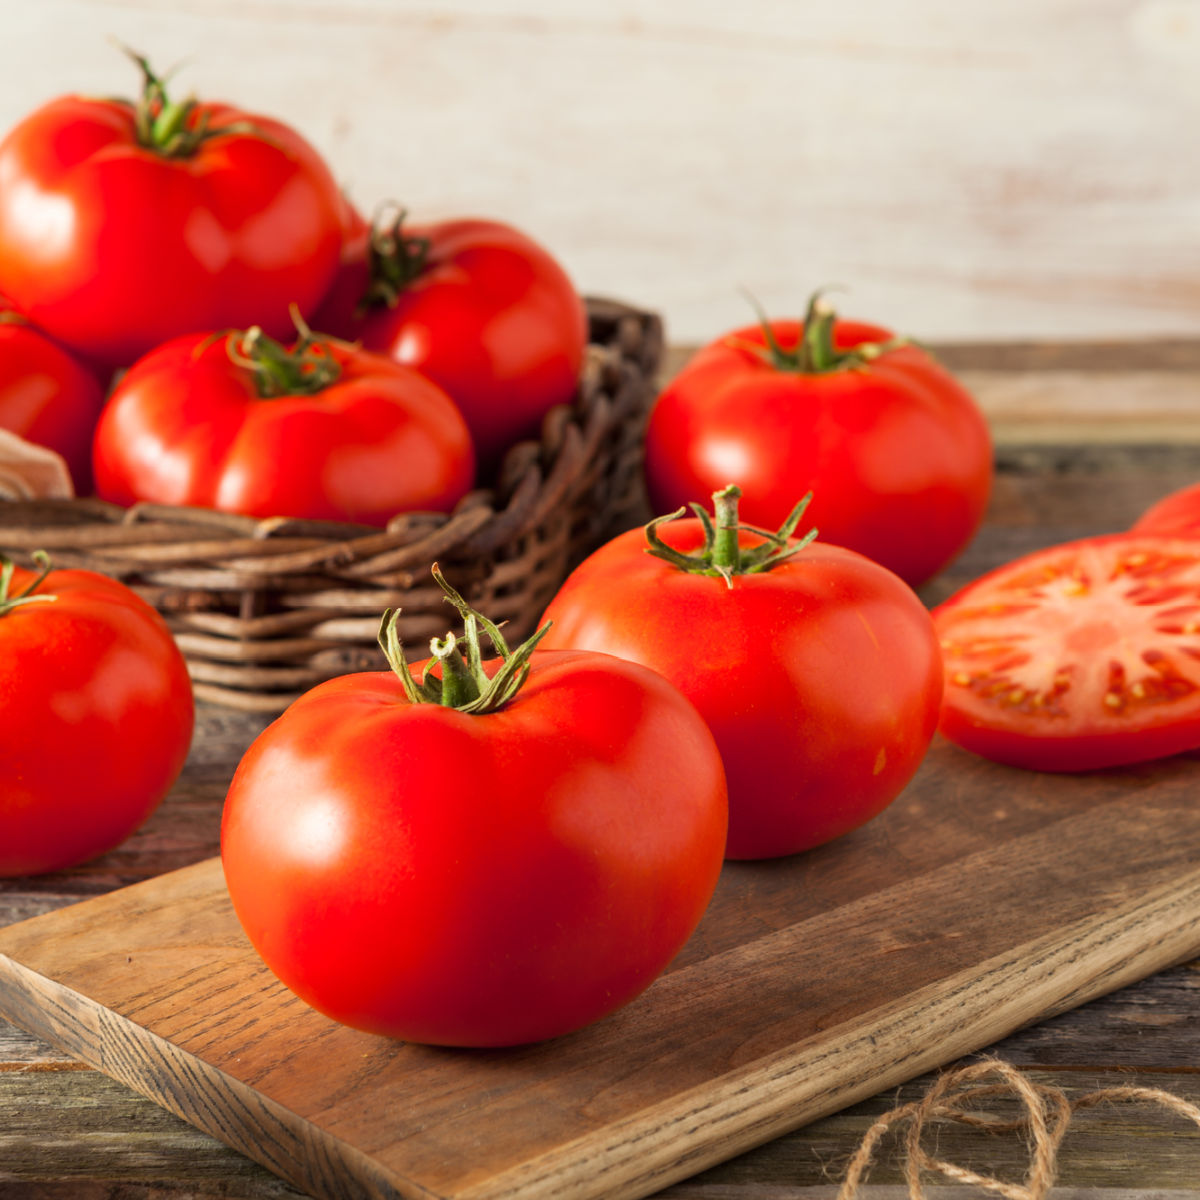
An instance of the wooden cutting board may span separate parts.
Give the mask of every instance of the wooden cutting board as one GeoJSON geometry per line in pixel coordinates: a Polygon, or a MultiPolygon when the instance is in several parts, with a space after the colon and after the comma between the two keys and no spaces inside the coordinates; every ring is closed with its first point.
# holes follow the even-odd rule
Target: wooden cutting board
{"type": "Polygon", "coordinates": [[[464,1052],[395,1043],[339,1027],[292,998],[260,963],[234,918],[215,859],[0,930],[0,1014],[129,1085],[319,1197],[639,1197],[765,1140],[967,1053],[1046,1015],[1069,1008],[1200,951],[1200,760],[1186,759],[1077,777],[1039,775],[995,766],[939,741],[907,793],[873,824],[831,846],[781,862],[728,864],[706,920],[669,971],[631,1006],[588,1029],[549,1044],[509,1051],[464,1052]]]}

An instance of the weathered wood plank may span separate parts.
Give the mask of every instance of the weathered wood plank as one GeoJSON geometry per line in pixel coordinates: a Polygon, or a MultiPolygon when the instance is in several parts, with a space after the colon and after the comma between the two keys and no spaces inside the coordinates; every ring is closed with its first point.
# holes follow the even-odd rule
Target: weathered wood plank
{"type": "Polygon", "coordinates": [[[1193,332],[1200,309],[1200,248],[1193,234],[1200,165],[1179,146],[1200,119],[1200,92],[1192,85],[1199,25],[1183,0],[1015,0],[998,6],[945,0],[851,0],[821,7],[753,0],[731,7],[674,0],[630,8],[593,0],[464,0],[447,9],[407,0],[245,0],[241,4],[166,4],[159,0],[42,0],[21,6],[0,47],[0,128],[61,90],[108,95],[128,88],[133,76],[104,39],[113,36],[150,52],[163,67],[186,61],[177,86],[288,117],[323,150],[362,207],[394,198],[421,215],[482,211],[522,224],[560,254],[581,286],[658,307],[678,340],[699,341],[743,321],[749,311],[737,288],[748,287],[772,310],[799,310],[812,287],[845,282],[856,312],[926,338],[1110,336],[1193,332]]]}
{"type": "MultiPolygon", "coordinates": [[[[1143,371],[1193,373],[1200,370],[1200,341],[1193,337],[1179,338],[1133,338],[1053,342],[1033,341],[936,341],[926,338],[921,340],[946,368],[957,373],[977,372],[982,374],[1086,372],[1112,375],[1143,371]]],[[[661,371],[665,379],[673,376],[695,354],[699,344],[685,344],[677,340],[667,347],[661,371]]],[[[729,331],[723,328],[711,332],[710,337],[717,337],[729,331]]],[[[772,316],[801,315],[780,311],[772,316]]]]}
{"type": "MultiPolygon", "coordinates": [[[[1200,1170],[1200,1129],[1150,1104],[1105,1105],[1076,1112],[1062,1145],[1055,1199],[1070,1196],[1070,1188],[1085,1189],[1097,1200],[1117,1200],[1113,1195],[1159,1198],[1163,1189],[1183,1189],[1191,1200],[1200,1170]]],[[[895,1106],[920,1098],[933,1079],[926,1075],[890,1092],[872,1098],[663,1191],[663,1200],[717,1200],[722,1197],[789,1196],[791,1188],[805,1200],[810,1200],[808,1189],[839,1182],[847,1163],[872,1123],[895,1106]]],[[[926,1143],[945,1160],[1019,1184],[1029,1166],[1029,1148],[1018,1133],[992,1134],[939,1120],[926,1143]]],[[[1130,1074],[1119,1070],[1078,1071],[1029,1069],[1030,1080],[1063,1088],[1070,1100],[1101,1088],[1130,1085],[1130,1074]]],[[[862,1198],[875,1200],[875,1189],[902,1184],[903,1130],[886,1135],[862,1198]]],[[[1140,1071],[1135,1078],[1138,1086],[1161,1089],[1200,1104],[1200,1080],[1168,1072],[1140,1071]]],[[[938,1200],[949,1200],[958,1191],[933,1174],[925,1176],[938,1200]]],[[[994,1110],[1008,1118],[1017,1110],[1011,1105],[994,1110]]]]}
{"type": "MultiPolygon", "coordinates": [[[[9,1094],[0,1078],[0,1198],[38,1196],[26,1190],[41,1181],[58,1189],[48,1195],[107,1199],[145,1187],[144,1200],[238,1196],[256,1200],[303,1195],[253,1163],[97,1072],[43,1072],[23,1077],[19,1103],[8,1103],[9,1094]]],[[[1058,1196],[1071,1197],[1070,1188],[1088,1188],[1090,1200],[1162,1200],[1165,1189],[1178,1189],[1192,1200],[1200,1155],[1200,1133],[1154,1107],[1133,1105],[1085,1110],[1077,1116],[1063,1144],[1058,1196]]],[[[923,1076],[665,1189],[663,1200],[785,1200],[829,1200],[851,1154],[872,1122],[894,1105],[918,1098],[933,1080],[923,1076]]],[[[1014,1135],[985,1135],[943,1122],[937,1128],[938,1149],[946,1158],[1017,1181],[1029,1155],[1014,1135]]],[[[1200,1103],[1200,1082],[1168,1071],[1076,1070],[1034,1068],[1030,1078],[1064,1088],[1071,1096],[1135,1081],[1139,1086],[1158,1087],[1200,1103]]],[[[908,1200],[891,1189],[901,1183],[901,1149],[893,1135],[883,1145],[862,1200],[908,1200]]],[[[937,1186],[937,1200],[952,1200],[957,1190],[937,1186]]]]}
{"type": "Polygon", "coordinates": [[[6,930],[0,936],[0,998],[12,1017],[325,1197],[389,1193],[500,1197],[638,1195],[974,1048],[1047,1012],[1071,1007],[1197,950],[1200,906],[1193,763],[1179,762],[1063,779],[1016,773],[938,743],[903,799],[854,836],[792,861],[729,865],[697,936],[645,997],[608,1020],[565,1040],[507,1055],[448,1055],[355,1034],[317,1016],[275,984],[242,938],[224,895],[218,864],[210,861],[6,930]],[[848,958],[854,971],[829,969],[848,958]]]}
{"type": "Polygon", "coordinates": [[[7,1086],[11,1078],[0,1074],[0,1198],[6,1198],[5,1180],[13,1196],[37,1195],[34,1186],[53,1186],[59,1195],[87,1200],[127,1195],[126,1188],[147,1188],[146,1197],[161,1195],[173,1198],[219,1196],[273,1200],[304,1195],[269,1172],[99,1072],[41,1070],[21,1074],[19,1091],[7,1086]]]}
{"type": "MultiPolygon", "coordinates": [[[[977,400],[998,447],[1042,445],[1049,446],[1112,444],[1118,447],[1186,445],[1200,444],[1200,369],[1168,360],[1161,364],[1139,353],[1139,365],[1116,371],[1088,364],[1024,369],[1002,362],[983,368],[974,355],[963,354],[964,366],[955,366],[956,356],[944,348],[937,355],[977,400]]],[[[692,355],[678,351],[668,357],[662,379],[668,380],[681,369],[692,355]]],[[[1014,353],[1014,364],[1023,361],[1024,354],[1014,353]]]]}
{"type": "MultiPolygon", "coordinates": [[[[63,1054],[10,1027],[0,1026],[0,1131],[20,1129],[20,1146],[0,1142],[0,1200],[202,1200],[240,1196],[254,1200],[294,1194],[270,1175],[127,1091],[114,1104],[108,1078],[76,1067],[63,1054]]],[[[948,588],[1016,553],[1066,537],[1121,527],[1157,496],[1200,475],[1200,454],[1190,445],[1063,446],[1002,445],[1001,470],[988,527],[937,587],[948,588]]],[[[997,1051],[1048,1081],[1086,1091],[1116,1070],[1121,1078],[1197,1096],[1190,1067],[1200,1062],[1195,1006],[1200,963],[1179,967],[1008,1038],[997,1051]]],[[[224,786],[233,763],[265,719],[201,706],[199,738],[178,789],[142,835],[98,864],[38,881],[0,881],[0,925],[213,854],[224,786]]],[[[1131,1111],[1109,1126],[1104,1113],[1086,1114],[1064,1150],[1063,1200],[1160,1200],[1194,1195],[1198,1148],[1173,1120],[1131,1111]]],[[[819,1164],[843,1162],[873,1114],[892,1102],[891,1092],[750,1153],[667,1191],[681,1200],[832,1200],[834,1189],[819,1164]]],[[[862,1200],[902,1200],[894,1163],[879,1168],[862,1200]]],[[[995,1159],[990,1148],[983,1164],[995,1170],[1018,1164],[1006,1149],[995,1159]]],[[[957,1200],[958,1189],[938,1189],[939,1200],[957,1200]]]]}

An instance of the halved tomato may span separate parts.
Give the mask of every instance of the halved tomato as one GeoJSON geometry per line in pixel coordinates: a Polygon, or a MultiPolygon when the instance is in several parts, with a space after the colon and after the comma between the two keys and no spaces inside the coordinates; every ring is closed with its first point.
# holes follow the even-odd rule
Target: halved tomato
{"type": "Polygon", "coordinates": [[[945,688],[940,731],[960,746],[996,761],[1047,771],[1079,771],[1149,760],[1200,747],[1200,543],[1175,538],[1130,533],[1088,538],[1035,552],[982,576],[933,611],[945,661],[945,688]]]}

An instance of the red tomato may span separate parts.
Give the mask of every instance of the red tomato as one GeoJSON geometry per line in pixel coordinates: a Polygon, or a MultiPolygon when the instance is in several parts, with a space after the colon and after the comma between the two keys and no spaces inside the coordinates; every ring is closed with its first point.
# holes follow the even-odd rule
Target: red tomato
{"type": "Polygon", "coordinates": [[[0,310],[0,427],[59,453],[65,459],[77,494],[86,494],[91,488],[91,456],[92,436],[104,398],[98,381],[91,371],[35,328],[14,315],[0,310]]]}
{"type": "MultiPolygon", "coordinates": [[[[497,707],[464,711],[471,693],[438,702],[438,682],[416,691],[397,647],[394,672],[352,674],[321,684],[299,699],[251,745],[232,779],[222,823],[222,855],[230,896],[247,934],[268,966],[305,1001],[340,1022],[385,1035],[434,1044],[497,1046],[542,1040],[577,1029],[631,1000],[659,974],[693,931],[709,901],[720,870],[726,823],[725,780],[712,738],[692,707],[657,674],[603,655],[536,652],[514,695],[501,690],[497,707]]],[[[486,698],[490,671],[468,671],[450,637],[435,648],[446,681],[465,675],[486,698]]]]}
{"type": "Polygon", "coordinates": [[[441,385],[460,407],[471,431],[479,460],[488,471],[494,468],[512,443],[539,435],[542,419],[553,406],[571,401],[578,383],[587,339],[586,311],[568,276],[548,252],[518,230],[494,221],[465,218],[402,230],[403,213],[390,227],[377,227],[368,238],[348,237],[341,275],[313,324],[420,370],[441,385]]]}
{"type": "Polygon", "coordinates": [[[115,388],[97,426],[93,451],[98,495],[125,506],[139,501],[208,507],[260,517],[289,516],[383,525],[401,510],[449,511],[472,486],[474,465],[468,431],[452,402],[436,385],[409,368],[350,346],[303,335],[290,351],[253,330],[225,335],[192,335],[169,342],[134,364],[115,388]]]}
{"type": "Polygon", "coordinates": [[[0,752],[4,765],[4,784],[0,792],[0,876],[19,876],[58,870],[96,857],[122,842],[152,813],[176,779],[186,758],[193,729],[193,692],[184,660],[160,615],[123,584],[92,572],[59,569],[41,577],[18,567],[0,582],[0,752]]]}
{"type": "MultiPolygon", "coordinates": [[[[935,730],[941,690],[941,661],[929,614],[910,589],[892,573],[853,551],[825,544],[780,542],[774,566],[753,565],[773,545],[745,529],[735,536],[741,548],[727,583],[711,564],[720,560],[700,520],[677,520],[661,527],[667,558],[646,552],[647,538],[640,529],[621,534],[584,561],[566,581],[544,615],[552,625],[543,645],[601,651],[653,667],[690,699],[711,727],[727,771],[730,811],[728,858],[763,858],[803,851],[853,830],[882,811],[903,789],[921,762],[935,730]]],[[[737,527],[736,488],[718,495],[718,538],[737,527]]],[[[724,562],[735,558],[727,541],[724,562]]]]}
{"type": "Polygon", "coordinates": [[[985,757],[1019,766],[1050,771],[1081,771],[1153,759],[1200,746],[1200,555],[1196,543],[1153,534],[1123,534],[1079,540],[1033,553],[982,576],[933,611],[945,657],[946,689],[940,729],[950,740],[985,757]]]}
{"type": "Polygon", "coordinates": [[[1149,507],[1138,519],[1131,528],[1134,532],[1166,536],[1193,537],[1200,535],[1200,482],[1171,493],[1149,507]]]}
{"type": "Polygon", "coordinates": [[[654,511],[668,511],[732,482],[743,490],[742,517],[750,524],[775,529],[785,518],[796,496],[811,490],[814,498],[809,516],[827,542],[853,549],[888,567],[915,587],[935,574],[964,548],[983,519],[994,470],[987,423],[969,394],[923,350],[875,326],[840,320],[814,298],[807,322],[781,321],[738,330],[705,346],[663,391],[650,415],[644,469],[654,511]]]}
{"type": "Polygon", "coordinates": [[[316,307],[336,271],[340,246],[339,219],[343,202],[329,170],[313,148],[287,125],[222,104],[169,101],[161,84],[143,64],[146,85],[138,103],[68,95],[50,102],[15,126],[0,145],[0,289],[38,325],[76,351],[108,365],[123,365],[170,337],[204,329],[261,325],[273,336],[287,335],[291,303],[306,315],[316,307]]]}

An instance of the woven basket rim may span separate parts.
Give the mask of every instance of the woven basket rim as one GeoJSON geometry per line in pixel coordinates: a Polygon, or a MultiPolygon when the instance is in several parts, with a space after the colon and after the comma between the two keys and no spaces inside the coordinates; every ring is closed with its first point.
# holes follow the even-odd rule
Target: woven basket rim
{"type": "Polygon", "coordinates": [[[613,300],[587,297],[591,335],[576,396],[547,415],[540,437],[511,447],[492,486],[474,488],[450,513],[399,512],[384,529],[346,523],[277,517],[259,518],[202,508],[140,503],[126,508],[91,497],[63,500],[7,500],[0,502],[0,546],[17,559],[43,548],[62,566],[83,566],[124,580],[163,613],[186,656],[198,698],[275,712],[310,683],[379,657],[365,617],[400,604],[412,629],[423,631],[435,615],[445,629],[446,617],[428,571],[435,561],[474,604],[479,597],[501,608],[500,617],[520,624],[520,613],[549,598],[571,566],[607,533],[641,483],[641,437],[663,355],[662,321],[655,313],[613,300]]]}

